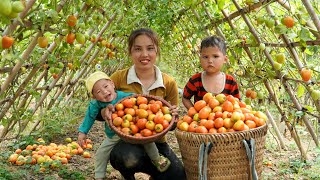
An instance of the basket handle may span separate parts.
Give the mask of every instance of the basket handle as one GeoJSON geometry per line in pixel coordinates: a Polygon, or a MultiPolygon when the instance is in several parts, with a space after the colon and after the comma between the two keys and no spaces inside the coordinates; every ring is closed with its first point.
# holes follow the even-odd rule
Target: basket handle
{"type": "Polygon", "coordinates": [[[199,160],[198,165],[199,173],[198,171],[199,176],[198,179],[201,180],[207,180],[207,162],[208,156],[213,146],[213,144],[211,142],[201,143],[199,150],[199,160]]]}
{"type": "Polygon", "coordinates": [[[258,177],[257,172],[255,168],[255,141],[252,137],[250,140],[243,139],[242,141],[246,149],[246,153],[249,161],[249,179],[252,180],[258,180],[258,177]]]}

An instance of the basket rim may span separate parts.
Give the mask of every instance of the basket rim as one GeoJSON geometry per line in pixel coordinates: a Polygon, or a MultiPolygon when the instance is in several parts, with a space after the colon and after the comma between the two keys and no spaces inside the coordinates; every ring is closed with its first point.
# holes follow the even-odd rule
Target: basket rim
{"type": "MultiPolygon", "coordinates": [[[[125,141],[126,141],[137,144],[141,144],[155,141],[163,137],[172,127],[177,118],[177,116],[173,116],[170,111],[170,113],[172,116],[172,118],[170,122],[168,127],[163,130],[162,132],[146,137],[138,137],[131,135],[129,135],[125,134],[117,129],[114,125],[112,121],[114,120],[110,119],[109,122],[109,126],[119,137],[125,141]]],[[[115,106],[120,103],[124,100],[130,98],[135,98],[139,96],[141,96],[152,99],[161,101],[165,106],[169,107],[169,109],[173,106],[168,102],[162,98],[157,96],[144,94],[132,94],[134,95],[126,96],[126,97],[121,99],[116,103],[113,105],[115,106]]]]}
{"type": "Polygon", "coordinates": [[[181,130],[177,128],[174,130],[178,133],[187,133],[191,135],[197,136],[201,136],[205,135],[210,136],[217,136],[217,137],[221,136],[236,135],[246,134],[250,132],[259,131],[264,129],[265,128],[267,129],[268,126],[266,122],[264,125],[254,128],[248,130],[240,131],[229,132],[219,133],[197,133],[193,132],[181,131],[181,130]]]}

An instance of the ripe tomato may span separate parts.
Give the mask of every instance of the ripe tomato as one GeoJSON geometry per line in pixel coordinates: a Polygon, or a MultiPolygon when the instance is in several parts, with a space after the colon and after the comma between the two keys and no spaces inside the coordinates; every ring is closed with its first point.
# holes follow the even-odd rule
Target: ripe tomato
{"type": "Polygon", "coordinates": [[[71,33],[70,33],[68,34],[67,34],[66,38],[66,42],[69,44],[73,44],[75,40],[75,34],[71,33]]]}
{"type": "Polygon", "coordinates": [[[156,103],[151,104],[149,105],[149,109],[154,113],[157,113],[160,109],[160,105],[156,103]]]}
{"type": "Polygon", "coordinates": [[[139,129],[138,126],[134,125],[136,124],[131,124],[129,128],[130,128],[131,132],[132,135],[133,133],[133,135],[137,133],[138,133],[139,129]]]}
{"type": "Polygon", "coordinates": [[[143,137],[147,137],[152,135],[153,134],[151,130],[147,129],[144,129],[140,131],[140,132],[143,137]]]}
{"type": "Polygon", "coordinates": [[[212,94],[213,93],[207,93],[203,96],[203,100],[207,103],[209,103],[210,100],[214,98],[212,94]]]}
{"type": "Polygon", "coordinates": [[[162,124],[156,124],[155,126],[155,130],[154,128],[155,132],[159,133],[163,131],[163,129],[164,129],[162,124]]]}
{"type": "Polygon", "coordinates": [[[233,110],[233,104],[229,101],[227,100],[223,102],[222,106],[222,110],[225,111],[232,112],[233,110]]]}
{"type": "Polygon", "coordinates": [[[198,101],[194,104],[195,111],[196,110],[198,112],[204,107],[206,106],[206,102],[204,100],[200,100],[198,101]]]}
{"type": "Polygon", "coordinates": [[[123,119],[121,117],[117,117],[113,119],[113,122],[114,126],[121,126],[123,122],[123,119]]]}
{"type": "Polygon", "coordinates": [[[147,104],[148,103],[148,99],[147,98],[142,96],[138,96],[137,99],[137,105],[143,104],[147,104]]]}
{"type": "Polygon", "coordinates": [[[2,39],[2,47],[3,49],[7,49],[11,47],[12,46],[14,42],[14,38],[7,36],[3,36],[2,39]]]}
{"type": "Polygon", "coordinates": [[[122,103],[125,107],[126,108],[131,108],[135,105],[135,101],[134,103],[131,99],[125,99],[125,101],[124,99],[122,103]]]}
{"type": "Polygon", "coordinates": [[[216,118],[214,121],[214,125],[216,129],[220,129],[218,128],[223,127],[223,119],[221,118],[216,118]]]}
{"type": "Polygon", "coordinates": [[[162,112],[158,112],[155,116],[154,118],[154,122],[157,124],[162,124],[162,123],[164,120],[164,116],[162,112]]]}
{"type": "Polygon", "coordinates": [[[208,131],[206,127],[205,126],[201,126],[201,125],[197,127],[196,128],[196,133],[208,133],[208,131]]]}
{"type": "Polygon", "coordinates": [[[223,133],[227,132],[227,129],[225,127],[221,127],[216,131],[219,133],[223,133]]]}
{"type": "Polygon", "coordinates": [[[211,128],[210,130],[209,128],[209,133],[212,133],[213,134],[217,133],[217,129],[215,128],[211,128]]]}
{"type": "Polygon", "coordinates": [[[169,126],[169,122],[166,120],[165,119],[162,123],[164,129],[165,129],[169,126]]]}
{"type": "Polygon", "coordinates": [[[218,100],[214,98],[212,99],[210,99],[208,104],[210,108],[211,107],[213,109],[217,106],[221,105],[220,104],[218,100]]]}
{"type": "Polygon", "coordinates": [[[197,127],[198,127],[198,125],[193,123],[194,124],[190,124],[188,127],[188,130],[186,131],[191,132],[195,132],[197,127]]]}
{"type": "Polygon", "coordinates": [[[294,20],[291,16],[287,16],[282,19],[282,23],[288,28],[292,28],[294,25],[294,20]]]}
{"type": "Polygon", "coordinates": [[[73,15],[69,15],[71,16],[68,16],[67,20],[67,24],[72,27],[76,25],[77,21],[77,17],[73,15]]]}
{"type": "Polygon", "coordinates": [[[250,99],[251,95],[252,90],[251,89],[247,89],[245,93],[245,95],[248,99],[249,97],[250,99]]]}
{"type": "Polygon", "coordinates": [[[214,121],[212,120],[207,120],[204,124],[205,127],[209,130],[212,128],[214,128],[214,121]]]}
{"type": "Polygon", "coordinates": [[[188,112],[188,116],[193,117],[195,113],[196,114],[197,113],[196,109],[194,107],[190,107],[192,108],[189,108],[188,112]]]}
{"type": "Polygon", "coordinates": [[[208,118],[210,113],[211,113],[211,108],[208,106],[203,107],[199,112],[199,115],[198,115],[200,119],[207,119],[208,118]]]}
{"type": "Polygon", "coordinates": [[[182,119],[183,121],[188,123],[189,125],[192,121],[192,118],[189,116],[188,115],[184,115],[182,119]]]}
{"type": "Polygon", "coordinates": [[[243,126],[245,125],[243,121],[239,120],[235,122],[233,126],[233,129],[237,131],[241,131],[244,130],[245,127],[243,126]]]}
{"type": "Polygon", "coordinates": [[[246,120],[245,123],[250,129],[255,128],[256,128],[256,123],[252,120],[246,120]]]}
{"type": "Polygon", "coordinates": [[[131,133],[131,131],[129,127],[124,127],[121,129],[121,133],[122,132],[127,135],[130,135],[131,133]]]}
{"type": "Polygon", "coordinates": [[[132,108],[125,108],[124,110],[125,114],[130,114],[131,116],[135,116],[136,115],[136,111],[132,108]]]}
{"type": "Polygon", "coordinates": [[[307,82],[308,81],[311,79],[312,71],[311,70],[306,68],[302,68],[300,72],[301,78],[302,76],[303,81],[307,82]]]}
{"type": "Polygon", "coordinates": [[[37,42],[38,40],[38,44],[40,48],[46,48],[48,45],[48,41],[47,37],[43,36],[44,37],[38,37],[37,42]]]}
{"type": "Polygon", "coordinates": [[[142,119],[138,119],[136,123],[136,125],[137,125],[139,129],[145,129],[146,127],[147,119],[143,118],[142,119]]]}
{"type": "Polygon", "coordinates": [[[155,124],[156,126],[155,122],[151,121],[147,121],[145,125],[146,128],[152,131],[153,130],[155,129],[155,124]]]}
{"type": "Polygon", "coordinates": [[[251,100],[252,99],[255,99],[257,96],[257,92],[253,91],[252,91],[250,95],[251,100]]]}

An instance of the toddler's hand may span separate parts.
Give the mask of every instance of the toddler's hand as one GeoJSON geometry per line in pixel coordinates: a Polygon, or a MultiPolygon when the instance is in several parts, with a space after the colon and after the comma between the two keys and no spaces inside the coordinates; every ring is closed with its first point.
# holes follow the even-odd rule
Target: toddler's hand
{"type": "Polygon", "coordinates": [[[81,132],[79,132],[78,139],[78,143],[82,148],[86,143],[86,134],[85,134],[81,132]]]}

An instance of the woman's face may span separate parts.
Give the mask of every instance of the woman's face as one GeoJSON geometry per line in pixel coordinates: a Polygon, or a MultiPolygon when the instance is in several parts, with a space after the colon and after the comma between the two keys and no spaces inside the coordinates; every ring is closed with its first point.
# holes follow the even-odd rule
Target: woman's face
{"type": "Polygon", "coordinates": [[[157,48],[151,39],[146,35],[140,35],[136,37],[136,38],[131,49],[131,53],[130,56],[134,64],[137,69],[152,69],[156,61],[157,53],[157,48]]]}

